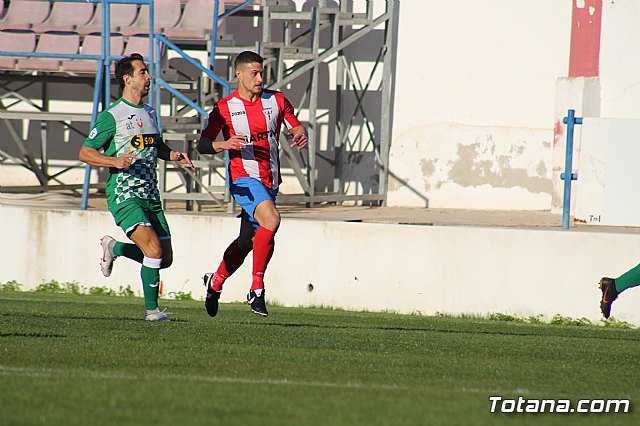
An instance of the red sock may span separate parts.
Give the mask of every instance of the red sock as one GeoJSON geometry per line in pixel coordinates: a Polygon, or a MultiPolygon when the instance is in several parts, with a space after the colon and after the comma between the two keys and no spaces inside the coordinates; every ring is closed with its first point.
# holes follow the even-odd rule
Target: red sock
{"type": "Polygon", "coordinates": [[[212,289],[217,292],[221,291],[223,285],[226,279],[234,273],[243,263],[248,253],[242,251],[238,243],[238,239],[235,239],[228,247],[225,251],[223,258],[215,274],[214,280],[212,284],[212,289]]]}
{"type": "Polygon", "coordinates": [[[253,276],[251,290],[263,289],[264,287],[263,278],[265,271],[273,253],[274,247],[274,238],[275,232],[261,226],[256,232],[253,241],[253,276]]]}

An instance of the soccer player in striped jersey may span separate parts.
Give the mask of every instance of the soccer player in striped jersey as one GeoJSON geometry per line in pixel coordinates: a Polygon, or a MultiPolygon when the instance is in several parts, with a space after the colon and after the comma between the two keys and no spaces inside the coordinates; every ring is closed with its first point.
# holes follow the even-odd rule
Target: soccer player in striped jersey
{"type": "Polygon", "coordinates": [[[202,132],[198,145],[198,151],[203,154],[214,154],[227,150],[229,154],[230,191],[237,203],[242,207],[240,232],[238,237],[229,245],[217,270],[213,273],[206,273],[203,278],[207,292],[205,306],[209,315],[213,317],[217,314],[219,297],[225,280],[241,266],[249,252],[253,251],[252,285],[246,298],[253,312],[264,316],[268,315],[265,302],[264,275],[274,249],[274,237],[280,224],[280,215],[276,206],[276,198],[281,180],[278,148],[281,125],[286,124],[291,138],[291,147],[304,148],[308,142],[305,128],[298,120],[290,103],[281,92],[263,89],[263,58],[255,52],[245,51],[237,56],[234,63],[238,84],[238,90],[217,102],[210,114],[207,125],[202,132]],[[217,136],[222,131],[224,140],[216,141],[217,136]]]}
{"type": "Polygon", "coordinates": [[[157,186],[156,168],[157,158],[174,161],[193,167],[187,153],[171,150],[163,141],[158,128],[155,109],[141,101],[149,93],[151,78],[142,56],[137,53],[132,53],[115,63],[115,75],[123,95],[101,113],[79,153],[80,160],[95,167],[108,167],[110,174],[106,184],[108,207],[116,222],[135,244],[119,242],[106,234],[101,240],[103,255],[100,263],[103,275],[107,277],[111,274],[114,260],[121,255],[141,264],[141,277],[146,308],[145,321],[169,321],[167,314],[158,308],[159,270],[170,266],[173,258],[170,231],[162,207],[157,186]]]}

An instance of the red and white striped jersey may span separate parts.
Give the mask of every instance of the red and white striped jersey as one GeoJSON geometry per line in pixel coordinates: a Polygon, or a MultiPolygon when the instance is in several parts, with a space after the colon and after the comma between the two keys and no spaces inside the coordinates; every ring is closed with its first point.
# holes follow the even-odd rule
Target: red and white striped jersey
{"type": "Polygon", "coordinates": [[[247,136],[248,144],[240,150],[229,150],[230,161],[229,170],[231,181],[243,177],[252,177],[258,179],[268,188],[273,189],[277,188],[282,181],[280,174],[279,147],[280,126],[284,122],[288,129],[301,125],[294,113],[293,107],[281,92],[265,89],[260,97],[252,103],[240,97],[237,91],[217,102],[209,116],[209,120],[205,128],[202,132],[202,136],[214,140],[222,130],[225,141],[235,135],[242,135],[247,136]]]}

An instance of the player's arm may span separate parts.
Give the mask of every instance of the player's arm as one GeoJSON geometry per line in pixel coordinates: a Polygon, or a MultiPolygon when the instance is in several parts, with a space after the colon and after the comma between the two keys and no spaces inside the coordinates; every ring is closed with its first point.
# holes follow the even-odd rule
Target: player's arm
{"type": "Polygon", "coordinates": [[[87,146],[82,146],[79,153],[79,157],[80,161],[84,162],[94,167],[111,167],[119,169],[124,169],[129,167],[136,158],[129,152],[120,157],[112,157],[102,154],[95,148],[87,146]]]}
{"type": "Polygon", "coordinates": [[[186,152],[176,151],[173,150],[160,138],[157,144],[158,153],[158,157],[166,161],[176,161],[180,163],[188,166],[195,170],[195,168],[186,152]]]}
{"type": "Polygon", "coordinates": [[[126,152],[123,156],[118,157],[106,155],[98,150],[106,148],[112,142],[116,127],[115,121],[112,115],[108,112],[104,112],[99,116],[95,125],[89,134],[79,152],[79,160],[95,167],[111,167],[119,169],[127,169],[136,158],[131,154],[126,152]]]}
{"type": "Polygon", "coordinates": [[[203,136],[201,136],[198,142],[197,149],[201,154],[216,154],[225,150],[230,150],[234,149],[238,150],[243,148],[246,143],[246,136],[234,135],[227,140],[219,141],[215,141],[210,138],[203,136]]]}
{"type": "Polygon", "coordinates": [[[299,151],[308,145],[308,138],[306,129],[299,121],[295,115],[293,107],[286,97],[284,99],[284,120],[285,124],[289,129],[288,133],[291,138],[291,147],[297,147],[299,151]]]}
{"type": "Polygon", "coordinates": [[[201,133],[197,146],[198,152],[202,154],[216,154],[225,150],[240,149],[246,144],[246,137],[237,135],[231,136],[228,140],[218,141],[215,140],[222,129],[225,121],[221,114],[217,104],[209,115],[209,119],[207,125],[201,133]]]}
{"type": "Polygon", "coordinates": [[[299,126],[293,127],[289,130],[289,134],[291,137],[291,148],[296,147],[300,150],[307,146],[308,140],[306,129],[301,123],[299,126]]]}

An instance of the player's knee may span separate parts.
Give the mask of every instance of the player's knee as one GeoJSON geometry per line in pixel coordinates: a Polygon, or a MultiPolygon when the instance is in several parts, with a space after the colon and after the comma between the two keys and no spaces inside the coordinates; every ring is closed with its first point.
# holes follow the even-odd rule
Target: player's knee
{"type": "Polygon", "coordinates": [[[152,258],[159,259],[163,258],[163,251],[161,246],[159,245],[151,245],[146,251],[145,255],[148,257],[152,258]]]}
{"type": "Polygon", "coordinates": [[[276,210],[272,210],[274,211],[269,212],[269,214],[265,215],[263,222],[265,222],[260,225],[275,232],[278,228],[280,224],[281,220],[280,213],[276,210]]]}

